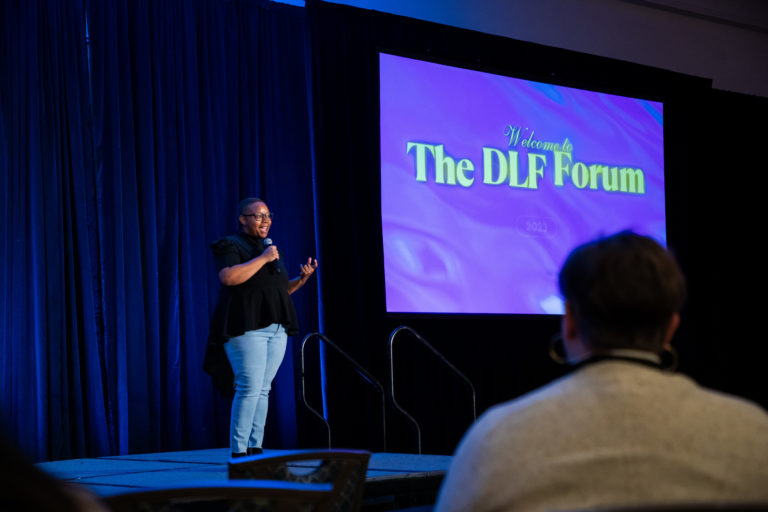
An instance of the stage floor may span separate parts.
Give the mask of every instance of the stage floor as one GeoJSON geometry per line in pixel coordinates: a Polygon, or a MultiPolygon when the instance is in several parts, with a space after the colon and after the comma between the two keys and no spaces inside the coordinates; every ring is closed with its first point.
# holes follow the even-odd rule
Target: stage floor
{"type": "MultiPolygon", "coordinates": [[[[129,455],[57,461],[37,464],[39,468],[60,479],[75,482],[86,486],[102,497],[134,490],[173,486],[203,481],[227,480],[228,448],[203,450],[129,455]]],[[[363,510],[388,510],[434,503],[434,498],[451,460],[451,456],[386,453],[372,453],[368,468],[363,510]]],[[[279,454],[280,450],[264,450],[267,454],[272,453],[279,454]]]]}

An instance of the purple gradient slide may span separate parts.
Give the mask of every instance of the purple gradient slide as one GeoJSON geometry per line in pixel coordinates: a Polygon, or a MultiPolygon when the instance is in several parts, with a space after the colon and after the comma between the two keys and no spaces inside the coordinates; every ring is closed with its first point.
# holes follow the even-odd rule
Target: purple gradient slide
{"type": "Polygon", "coordinates": [[[559,314],[564,310],[557,286],[557,271],[570,250],[582,242],[628,228],[666,243],[663,149],[663,105],[656,102],[523,80],[380,53],[381,205],[387,311],[416,313],[559,314]]]}

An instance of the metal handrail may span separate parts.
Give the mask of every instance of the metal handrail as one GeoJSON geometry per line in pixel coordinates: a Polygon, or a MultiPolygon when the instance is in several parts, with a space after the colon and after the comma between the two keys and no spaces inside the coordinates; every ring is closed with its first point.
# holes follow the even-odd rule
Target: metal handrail
{"type": "Polygon", "coordinates": [[[457,375],[466,382],[471,391],[472,397],[473,421],[477,420],[476,407],[476,394],[474,386],[470,380],[438,351],[413,329],[407,326],[399,326],[391,333],[388,343],[389,374],[390,388],[390,396],[393,406],[413,423],[416,429],[417,434],[418,454],[422,454],[421,429],[418,423],[413,416],[400,406],[395,397],[395,393],[393,353],[394,340],[397,334],[402,331],[408,331],[419,341],[429,349],[457,375]]]}
{"type": "Polygon", "coordinates": [[[305,380],[305,347],[310,338],[317,337],[335,350],[352,365],[356,372],[368,382],[377,389],[381,396],[382,408],[383,451],[386,452],[386,396],[384,388],[376,378],[343,350],[326,336],[318,332],[308,334],[302,341],[301,348],[301,379],[302,399],[306,407],[314,414],[324,422],[328,433],[328,447],[331,448],[331,429],[330,425],[323,415],[307,403],[305,380]]]}

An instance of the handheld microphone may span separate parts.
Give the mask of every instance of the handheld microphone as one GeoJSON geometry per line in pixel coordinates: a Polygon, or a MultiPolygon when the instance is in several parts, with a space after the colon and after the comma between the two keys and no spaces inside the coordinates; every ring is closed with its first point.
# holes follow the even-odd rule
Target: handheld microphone
{"type": "MultiPolygon", "coordinates": [[[[269,268],[273,270],[276,273],[280,273],[281,271],[279,264],[277,260],[275,260],[268,263],[269,268]]],[[[264,238],[263,241],[265,248],[265,250],[271,246],[273,245],[273,241],[269,238],[264,238]]]]}

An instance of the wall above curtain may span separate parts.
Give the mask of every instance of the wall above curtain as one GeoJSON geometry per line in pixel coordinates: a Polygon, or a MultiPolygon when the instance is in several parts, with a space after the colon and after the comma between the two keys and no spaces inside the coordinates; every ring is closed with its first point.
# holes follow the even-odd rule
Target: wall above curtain
{"type": "Polygon", "coordinates": [[[384,12],[524,41],[666,69],[677,72],[712,79],[714,88],[718,89],[768,97],[768,69],[763,65],[768,48],[768,10],[762,2],[750,0],[732,0],[728,2],[675,0],[582,0],[578,2],[567,0],[514,1],[502,0],[477,0],[470,2],[462,0],[328,0],[335,3],[384,12]]]}

